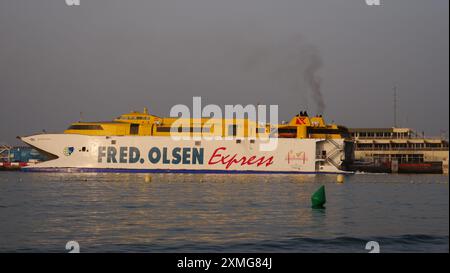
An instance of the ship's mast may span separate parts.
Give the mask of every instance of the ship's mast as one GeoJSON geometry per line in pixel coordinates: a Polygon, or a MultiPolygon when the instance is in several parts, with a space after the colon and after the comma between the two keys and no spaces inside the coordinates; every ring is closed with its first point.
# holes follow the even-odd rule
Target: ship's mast
{"type": "Polygon", "coordinates": [[[394,94],[394,127],[397,127],[397,87],[395,84],[393,88],[394,94]]]}

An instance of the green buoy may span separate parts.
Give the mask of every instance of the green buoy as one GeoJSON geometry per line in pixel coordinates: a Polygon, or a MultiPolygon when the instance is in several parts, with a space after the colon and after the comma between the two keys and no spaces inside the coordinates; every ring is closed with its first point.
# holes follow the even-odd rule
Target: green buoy
{"type": "Polygon", "coordinates": [[[324,205],[326,202],[325,188],[323,184],[317,191],[312,194],[311,198],[312,208],[324,208],[324,205]]]}

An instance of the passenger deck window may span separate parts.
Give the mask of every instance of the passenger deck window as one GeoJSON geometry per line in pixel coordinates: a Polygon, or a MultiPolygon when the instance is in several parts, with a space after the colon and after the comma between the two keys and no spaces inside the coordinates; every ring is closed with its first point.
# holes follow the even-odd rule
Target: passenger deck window
{"type": "Polygon", "coordinates": [[[236,136],[237,134],[237,125],[229,125],[228,130],[228,136],[236,136]]]}
{"type": "Polygon", "coordinates": [[[72,125],[67,129],[72,130],[103,130],[102,126],[100,125],[72,125]]]}

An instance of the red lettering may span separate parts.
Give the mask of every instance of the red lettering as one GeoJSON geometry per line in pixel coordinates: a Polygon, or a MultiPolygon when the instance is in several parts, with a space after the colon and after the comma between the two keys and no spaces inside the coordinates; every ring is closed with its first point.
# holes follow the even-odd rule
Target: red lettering
{"type": "Polygon", "coordinates": [[[252,156],[248,159],[247,164],[250,165],[257,163],[252,161],[256,159],[256,156],[252,156]]]}
{"type": "Polygon", "coordinates": [[[214,165],[218,163],[223,159],[221,158],[223,157],[219,154],[216,153],[220,150],[226,150],[226,148],[224,147],[219,147],[221,148],[217,148],[213,153],[213,154],[210,159],[208,163],[210,165],[214,165]],[[221,159],[217,160],[219,161],[214,162],[212,161],[214,157],[220,157],[221,159]]]}
{"type": "Polygon", "coordinates": [[[273,156],[272,156],[268,158],[266,160],[264,156],[259,159],[258,160],[257,166],[259,167],[260,166],[264,164],[266,165],[266,167],[272,164],[273,164],[273,156]]]}
{"type": "Polygon", "coordinates": [[[241,158],[238,161],[236,158],[237,155],[235,154],[232,159],[233,160],[230,160],[226,166],[226,170],[227,169],[234,163],[238,164],[238,163],[242,161],[241,166],[245,164],[246,162],[246,158],[245,156],[241,158]]]}
{"type": "Polygon", "coordinates": [[[209,165],[214,165],[220,163],[224,165],[227,170],[234,164],[240,164],[241,166],[248,165],[252,165],[256,164],[258,167],[265,164],[266,167],[273,164],[273,156],[266,159],[264,156],[257,158],[257,156],[252,156],[248,158],[245,156],[238,158],[238,154],[230,155],[224,155],[220,153],[221,150],[226,151],[226,147],[218,147],[213,153],[211,157],[208,162],[209,165]]]}

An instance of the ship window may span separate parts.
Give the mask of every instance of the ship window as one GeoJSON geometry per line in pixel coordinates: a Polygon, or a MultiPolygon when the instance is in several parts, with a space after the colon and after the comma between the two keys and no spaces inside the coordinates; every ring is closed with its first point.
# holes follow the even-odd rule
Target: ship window
{"type": "Polygon", "coordinates": [[[102,126],[100,125],[72,125],[67,129],[72,130],[103,130],[102,126]]]}
{"type": "Polygon", "coordinates": [[[200,146],[201,145],[201,141],[195,141],[195,146],[200,146]]]}
{"type": "Polygon", "coordinates": [[[86,151],[86,147],[82,147],[82,152],[85,152],[86,151]]]}
{"type": "Polygon", "coordinates": [[[185,132],[193,132],[197,133],[204,132],[211,132],[211,127],[207,127],[201,128],[203,127],[183,127],[173,128],[173,129],[170,127],[158,127],[156,128],[157,132],[180,132],[178,133],[185,132]]]}
{"type": "Polygon", "coordinates": [[[116,140],[111,140],[111,144],[114,145],[116,144],[116,140]]]}
{"type": "Polygon", "coordinates": [[[177,128],[172,128],[171,132],[178,132],[180,133],[185,132],[189,132],[189,129],[186,127],[179,127],[176,129],[177,128]]]}
{"type": "Polygon", "coordinates": [[[344,134],[344,133],[346,134],[345,130],[341,129],[334,129],[316,128],[310,128],[310,126],[307,130],[307,133],[310,134],[344,134]]]}
{"type": "Polygon", "coordinates": [[[278,132],[278,137],[281,138],[296,138],[297,136],[297,128],[279,128],[277,132],[278,132]]]}
{"type": "Polygon", "coordinates": [[[156,131],[159,132],[170,132],[171,127],[156,127],[156,131]]]}
{"type": "Polygon", "coordinates": [[[266,132],[265,128],[257,128],[256,131],[258,134],[262,134],[266,132]]]}
{"type": "Polygon", "coordinates": [[[135,135],[139,134],[139,124],[130,124],[130,135],[135,135]]]}
{"type": "Polygon", "coordinates": [[[228,130],[228,136],[236,136],[237,134],[237,125],[229,125],[228,130]]]}

